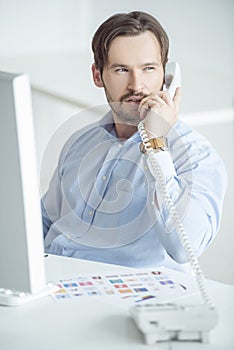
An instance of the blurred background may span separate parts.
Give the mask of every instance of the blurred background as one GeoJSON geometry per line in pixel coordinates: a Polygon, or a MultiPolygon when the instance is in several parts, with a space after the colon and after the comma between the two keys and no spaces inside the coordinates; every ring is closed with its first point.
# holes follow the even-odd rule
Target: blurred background
{"type": "Polygon", "coordinates": [[[226,165],[229,178],[228,190],[225,200],[223,218],[218,236],[210,247],[199,260],[207,277],[222,282],[234,284],[234,223],[232,211],[234,196],[234,150],[233,111],[234,93],[233,89],[234,73],[234,0],[198,0],[194,1],[180,0],[133,0],[116,1],[108,0],[0,0],[0,70],[19,73],[27,73],[31,78],[33,106],[38,165],[39,172],[49,144],[53,144],[54,157],[52,162],[41,175],[42,191],[46,189],[61,147],[74,125],[68,123],[76,115],[76,129],[98,119],[103,113],[106,103],[104,92],[93,85],[91,74],[91,65],[93,61],[91,46],[92,36],[99,25],[113,13],[140,10],[149,12],[160,21],[170,38],[170,59],[179,62],[182,74],[183,99],[181,105],[181,118],[205,135],[211,142],[222,157],[226,165]],[[69,125],[69,131],[60,132],[64,125],[69,125]],[[56,142],[52,143],[55,134],[57,137],[56,142]]]}

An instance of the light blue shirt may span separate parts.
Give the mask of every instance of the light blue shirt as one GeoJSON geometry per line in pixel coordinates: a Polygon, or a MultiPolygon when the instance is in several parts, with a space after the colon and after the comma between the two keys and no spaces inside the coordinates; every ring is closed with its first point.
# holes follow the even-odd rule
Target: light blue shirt
{"type": "MultiPolygon", "coordinates": [[[[43,224],[45,241],[45,249],[48,253],[135,267],[148,267],[165,266],[171,268],[184,269],[189,261],[182,247],[175,227],[160,195],[158,181],[154,178],[147,155],[142,154],[138,148],[141,141],[138,131],[123,143],[115,135],[111,112],[101,120],[73,134],[62,150],[57,168],[50,183],[49,189],[42,199],[43,224]]],[[[222,161],[210,144],[203,136],[179,120],[167,136],[169,151],[155,153],[155,159],[161,167],[168,193],[173,201],[196,255],[199,256],[213,240],[219,228],[227,179],[226,171],[222,161]]]]}

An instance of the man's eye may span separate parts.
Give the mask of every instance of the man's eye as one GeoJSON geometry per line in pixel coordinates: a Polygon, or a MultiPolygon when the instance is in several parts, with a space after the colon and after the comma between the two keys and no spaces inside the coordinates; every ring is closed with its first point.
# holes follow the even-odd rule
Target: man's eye
{"type": "Polygon", "coordinates": [[[127,69],[125,68],[119,68],[115,70],[117,71],[116,72],[120,73],[127,72],[127,69]]]}
{"type": "Polygon", "coordinates": [[[155,67],[151,66],[148,66],[143,69],[146,71],[151,71],[155,70],[155,67]]]}

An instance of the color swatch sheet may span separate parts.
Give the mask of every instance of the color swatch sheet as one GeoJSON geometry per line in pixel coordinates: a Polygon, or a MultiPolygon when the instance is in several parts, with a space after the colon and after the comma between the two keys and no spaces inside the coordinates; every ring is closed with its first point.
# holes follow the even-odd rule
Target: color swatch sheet
{"type": "Polygon", "coordinates": [[[198,292],[197,284],[194,278],[190,275],[163,268],[156,269],[138,269],[136,270],[130,269],[123,272],[119,272],[96,274],[83,274],[59,280],[56,284],[61,288],[51,296],[57,301],[73,300],[74,298],[82,300],[83,298],[92,297],[96,297],[108,302],[121,304],[133,305],[150,299],[154,299],[154,301],[173,300],[173,299],[198,292]]]}

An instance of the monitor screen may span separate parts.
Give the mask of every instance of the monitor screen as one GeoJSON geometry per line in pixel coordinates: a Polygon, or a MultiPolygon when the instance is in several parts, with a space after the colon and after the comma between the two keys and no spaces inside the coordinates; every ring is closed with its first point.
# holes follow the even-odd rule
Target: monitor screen
{"type": "Polygon", "coordinates": [[[0,159],[1,163],[0,180],[0,198],[1,202],[0,219],[0,289],[7,289],[32,293],[37,293],[45,288],[44,252],[40,201],[37,166],[34,135],[31,95],[31,90],[28,76],[23,74],[13,74],[4,72],[0,72],[0,116],[1,120],[0,135],[0,159]]]}

